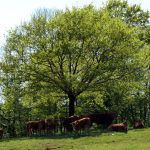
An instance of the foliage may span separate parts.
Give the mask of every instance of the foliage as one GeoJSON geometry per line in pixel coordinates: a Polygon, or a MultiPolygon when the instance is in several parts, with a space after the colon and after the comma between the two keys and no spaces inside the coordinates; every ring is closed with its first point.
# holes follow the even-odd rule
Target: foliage
{"type": "Polygon", "coordinates": [[[141,6],[136,4],[130,5],[129,4],[127,0],[110,0],[108,1],[107,2],[105,8],[107,9],[112,17],[118,17],[129,25],[139,27],[143,26],[145,27],[149,22],[149,18],[150,16],[149,11],[146,11],[142,10],[141,6]]]}
{"type": "Polygon", "coordinates": [[[110,0],[101,8],[96,8],[90,5],[79,8],[66,9],[65,11],[56,11],[41,9],[35,12],[30,21],[21,24],[15,28],[10,30],[6,37],[6,43],[4,46],[4,57],[0,64],[1,66],[1,84],[4,102],[1,107],[6,119],[7,128],[8,132],[12,131],[12,135],[16,135],[16,130],[20,132],[24,126],[25,122],[29,120],[34,120],[64,116],[75,114],[73,113],[81,114],[89,112],[110,111],[118,112],[120,116],[120,121],[126,119],[131,121],[139,117],[149,122],[149,83],[149,58],[150,54],[149,47],[149,13],[142,10],[140,6],[136,5],[129,5],[127,1],[115,0],[110,0]],[[21,126],[17,124],[22,124],[21,126]]]}
{"type": "MultiPolygon", "coordinates": [[[[74,114],[74,103],[79,95],[84,91],[98,89],[103,83],[120,78],[132,72],[138,64],[135,62],[135,58],[142,49],[142,44],[139,40],[135,29],[128,26],[117,18],[111,18],[108,12],[95,9],[93,6],[88,6],[82,9],[76,8],[57,14],[51,19],[47,19],[47,17],[42,14],[38,14],[32,18],[31,22],[24,24],[18,30],[17,28],[14,35],[21,38],[17,41],[21,40],[15,48],[18,50],[20,45],[19,43],[23,43],[23,51],[27,52],[30,51],[30,57],[27,63],[29,82],[32,85],[36,86],[36,88],[46,86],[53,91],[66,94],[69,99],[69,115],[74,114]]],[[[8,39],[12,39],[11,34],[8,39]]]]}

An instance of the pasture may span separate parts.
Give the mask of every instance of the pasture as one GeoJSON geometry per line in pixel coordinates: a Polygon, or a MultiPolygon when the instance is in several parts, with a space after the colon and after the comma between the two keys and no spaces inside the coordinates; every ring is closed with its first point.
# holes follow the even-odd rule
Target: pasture
{"type": "Polygon", "coordinates": [[[113,132],[109,133],[101,132],[97,130],[91,131],[88,136],[82,135],[83,136],[63,135],[58,135],[50,137],[34,137],[30,138],[28,137],[22,138],[6,139],[0,140],[0,150],[146,150],[150,149],[150,128],[147,128],[143,129],[139,129],[129,130],[127,134],[125,133],[113,132]]]}

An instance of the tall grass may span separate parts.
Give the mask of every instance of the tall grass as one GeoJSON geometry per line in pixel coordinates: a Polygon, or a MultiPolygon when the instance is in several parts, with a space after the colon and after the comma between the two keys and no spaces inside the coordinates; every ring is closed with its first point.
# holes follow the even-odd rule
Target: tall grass
{"type": "Polygon", "coordinates": [[[4,139],[0,141],[0,150],[149,150],[150,148],[150,128],[144,129],[134,130],[130,130],[127,134],[125,133],[115,133],[117,132],[109,133],[102,133],[99,131],[91,132],[88,136],[82,135],[84,136],[63,135],[59,135],[50,137],[40,137],[24,138],[8,139],[4,139]]]}

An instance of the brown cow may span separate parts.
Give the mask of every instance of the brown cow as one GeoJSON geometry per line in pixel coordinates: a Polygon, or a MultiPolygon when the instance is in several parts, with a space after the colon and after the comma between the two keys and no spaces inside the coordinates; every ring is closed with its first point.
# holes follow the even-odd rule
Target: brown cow
{"type": "Polygon", "coordinates": [[[128,124],[126,123],[119,123],[117,124],[111,124],[108,128],[108,130],[112,131],[121,132],[126,132],[127,134],[128,128],[128,124]]]}
{"type": "Polygon", "coordinates": [[[87,118],[88,116],[91,120],[91,123],[96,123],[97,125],[101,125],[105,128],[106,128],[110,125],[111,125],[113,121],[117,116],[117,114],[112,112],[104,112],[100,113],[95,113],[86,115],[87,118]]]}
{"type": "Polygon", "coordinates": [[[58,130],[58,120],[56,119],[47,119],[46,121],[45,119],[45,123],[47,134],[50,130],[53,134],[54,133],[58,130]]]}
{"type": "Polygon", "coordinates": [[[63,122],[64,132],[68,132],[66,131],[72,132],[73,130],[71,123],[79,119],[79,116],[73,115],[75,116],[71,116],[67,118],[64,118],[63,122]]]}
{"type": "Polygon", "coordinates": [[[138,120],[134,122],[133,127],[135,129],[145,128],[144,127],[144,122],[142,120],[138,120]]]}
{"type": "Polygon", "coordinates": [[[1,128],[0,129],[0,139],[2,139],[4,130],[1,128]]]}
{"type": "Polygon", "coordinates": [[[27,122],[27,127],[28,135],[30,136],[34,134],[35,132],[37,134],[39,131],[39,121],[31,121],[27,122]]]}
{"type": "Polygon", "coordinates": [[[39,121],[38,122],[38,131],[41,136],[42,132],[44,135],[46,130],[46,125],[45,120],[41,120],[39,121]]]}
{"type": "Polygon", "coordinates": [[[86,117],[81,119],[80,119],[73,122],[71,124],[73,128],[73,130],[77,132],[78,134],[79,130],[81,133],[81,130],[88,130],[91,126],[91,122],[90,118],[86,117]]]}

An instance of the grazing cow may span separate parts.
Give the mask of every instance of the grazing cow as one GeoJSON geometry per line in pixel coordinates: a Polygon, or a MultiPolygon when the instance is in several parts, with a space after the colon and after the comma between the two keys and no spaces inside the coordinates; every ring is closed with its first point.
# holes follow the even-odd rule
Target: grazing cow
{"type": "Polygon", "coordinates": [[[112,131],[121,132],[126,132],[127,134],[128,128],[128,124],[126,123],[120,123],[118,124],[111,124],[108,128],[108,130],[112,131]]]}
{"type": "Polygon", "coordinates": [[[75,115],[73,116],[71,116],[67,118],[64,118],[63,122],[64,132],[68,132],[66,131],[72,132],[73,130],[71,123],[79,119],[79,117],[75,115]]]}
{"type": "Polygon", "coordinates": [[[39,130],[39,121],[30,121],[28,122],[27,123],[27,127],[28,135],[30,136],[36,132],[36,134],[39,130]]]}
{"type": "Polygon", "coordinates": [[[59,119],[59,127],[61,134],[63,132],[64,124],[64,118],[62,117],[60,118],[59,119]]]}
{"type": "Polygon", "coordinates": [[[78,134],[78,131],[84,130],[88,130],[89,129],[91,125],[91,121],[90,118],[86,117],[81,119],[80,119],[73,122],[71,124],[73,128],[73,130],[77,132],[78,134]]]}
{"type": "Polygon", "coordinates": [[[4,130],[1,128],[0,129],[0,139],[2,139],[4,130]]]}
{"type": "Polygon", "coordinates": [[[145,128],[144,127],[144,122],[142,120],[138,120],[134,122],[133,127],[135,129],[145,128]]]}
{"type": "Polygon", "coordinates": [[[46,129],[46,125],[45,120],[42,120],[38,121],[38,130],[41,136],[42,132],[44,134],[46,129]]]}
{"type": "Polygon", "coordinates": [[[109,112],[106,112],[102,113],[95,113],[87,115],[85,116],[88,117],[91,119],[91,123],[96,123],[98,125],[103,125],[104,128],[107,128],[111,123],[112,125],[113,120],[117,117],[117,114],[115,113],[109,112]]]}
{"type": "Polygon", "coordinates": [[[45,120],[46,129],[47,133],[50,131],[52,131],[54,134],[58,129],[58,120],[56,119],[49,119],[45,120]]]}

